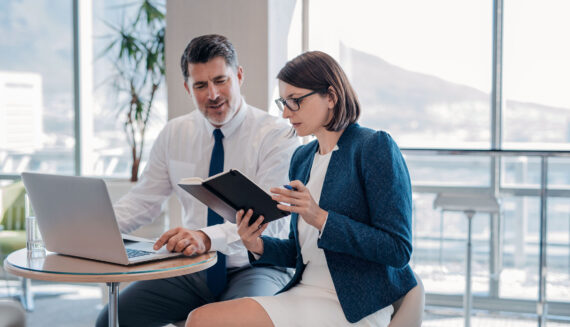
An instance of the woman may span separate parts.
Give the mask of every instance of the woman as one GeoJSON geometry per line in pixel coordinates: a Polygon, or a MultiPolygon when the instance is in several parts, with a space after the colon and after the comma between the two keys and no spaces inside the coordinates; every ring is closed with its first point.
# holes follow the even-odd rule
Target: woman
{"type": "Polygon", "coordinates": [[[290,168],[290,185],[285,188],[272,188],[273,199],[279,202],[278,208],[292,213],[290,238],[285,241],[260,235],[266,229],[260,219],[249,226],[252,210],[237,212],[238,232],[250,255],[250,262],[256,266],[273,265],[296,268],[296,273],[290,283],[275,296],[246,298],[211,304],[197,309],[189,315],[187,326],[292,326],[341,326],[353,323],[358,326],[387,326],[393,309],[391,305],[417,284],[408,263],[411,255],[411,186],[406,164],[397,146],[388,134],[361,127],[356,123],[360,112],[358,100],[346,76],[336,61],[325,53],[316,51],[305,53],[288,62],[278,75],[280,98],[276,102],[299,136],[316,135],[316,140],[298,148],[292,158],[290,168]]]}

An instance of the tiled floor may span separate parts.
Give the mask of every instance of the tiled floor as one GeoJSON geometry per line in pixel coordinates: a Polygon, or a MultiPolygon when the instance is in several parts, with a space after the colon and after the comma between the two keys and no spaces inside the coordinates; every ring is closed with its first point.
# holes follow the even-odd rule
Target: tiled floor
{"type": "MultiPolygon", "coordinates": [[[[81,327],[93,326],[98,313],[102,306],[101,295],[102,288],[98,285],[92,284],[62,284],[34,281],[33,289],[36,294],[35,299],[35,310],[27,314],[27,326],[32,327],[46,326],[65,327],[81,327]]],[[[520,317],[504,315],[500,316],[476,312],[471,321],[471,327],[534,327],[538,326],[536,318],[530,317],[520,317]]],[[[423,327],[463,327],[464,323],[461,315],[461,311],[457,310],[427,307],[423,327]]],[[[0,299],[9,296],[14,296],[18,291],[18,284],[14,281],[0,280],[0,299]]],[[[545,327],[570,327],[570,322],[548,321],[545,327]]]]}
{"type": "MultiPolygon", "coordinates": [[[[26,326],[31,327],[49,326],[60,327],[84,327],[93,326],[98,313],[101,308],[101,288],[95,284],[64,284],[33,281],[32,288],[35,294],[34,299],[34,311],[26,314],[26,326]]],[[[7,288],[5,280],[0,280],[0,298],[4,298],[8,296],[14,297],[20,291],[16,281],[10,281],[7,288]]]]}

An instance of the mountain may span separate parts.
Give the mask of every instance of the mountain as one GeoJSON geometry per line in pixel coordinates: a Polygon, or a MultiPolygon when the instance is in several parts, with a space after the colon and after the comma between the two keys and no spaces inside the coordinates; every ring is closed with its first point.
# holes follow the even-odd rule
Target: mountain
{"type": "MultiPolygon", "coordinates": [[[[365,125],[377,129],[387,130],[403,141],[406,146],[455,146],[469,144],[480,144],[486,148],[490,143],[490,94],[474,88],[444,80],[435,76],[411,71],[394,65],[379,57],[341,45],[341,61],[346,70],[363,106],[361,122],[365,125]]],[[[550,142],[555,143],[570,142],[570,108],[559,108],[539,104],[508,100],[503,110],[504,142],[550,142]]]]}

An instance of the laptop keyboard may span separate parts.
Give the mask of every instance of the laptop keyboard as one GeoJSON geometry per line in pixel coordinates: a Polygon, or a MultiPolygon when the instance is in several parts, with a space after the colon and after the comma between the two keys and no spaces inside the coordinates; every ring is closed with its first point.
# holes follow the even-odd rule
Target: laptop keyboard
{"type": "Polygon", "coordinates": [[[146,251],[127,248],[126,249],[126,250],[128,258],[134,258],[150,254],[154,253],[152,252],[146,251]]]}

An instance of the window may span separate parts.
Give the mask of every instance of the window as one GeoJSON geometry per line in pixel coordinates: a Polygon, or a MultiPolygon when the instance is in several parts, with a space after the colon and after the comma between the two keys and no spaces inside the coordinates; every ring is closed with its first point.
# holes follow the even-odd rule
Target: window
{"type": "Polygon", "coordinates": [[[14,174],[25,170],[72,174],[74,170],[74,124],[73,116],[72,5],[71,1],[55,0],[7,0],[0,2],[0,49],[0,127],[0,174],[14,174]]]}
{"type": "Polygon", "coordinates": [[[567,16],[570,11],[570,2],[563,0],[514,0],[506,0],[504,8],[504,51],[503,64],[504,68],[503,89],[505,100],[503,122],[503,147],[515,149],[550,149],[555,150],[570,149],[570,93],[567,88],[570,83],[570,42],[563,41],[569,39],[570,23],[567,16]]]}
{"type": "Polygon", "coordinates": [[[401,147],[486,148],[490,146],[489,120],[490,116],[491,64],[492,53],[491,44],[492,9],[490,1],[461,1],[447,0],[427,1],[415,0],[395,1],[385,0],[372,2],[363,0],[345,1],[310,0],[310,50],[322,50],[334,56],[347,72],[362,105],[361,124],[376,129],[382,129],[391,133],[401,147]],[[342,21],[341,25],[330,21],[342,21]]]}
{"type": "Polygon", "coordinates": [[[570,2],[563,0],[505,0],[500,14],[494,5],[502,2],[472,0],[336,1],[310,0],[309,50],[323,50],[337,59],[348,75],[362,104],[361,125],[390,132],[404,152],[412,180],[413,193],[413,267],[422,277],[428,293],[441,293],[435,302],[456,306],[457,296],[465,293],[465,249],[467,237],[467,219],[462,212],[442,212],[433,208],[435,194],[442,192],[455,192],[496,194],[501,205],[500,216],[478,213],[473,218],[472,290],[477,296],[497,301],[481,304],[483,308],[493,305],[508,312],[516,303],[512,299],[523,300],[527,306],[526,313],[535,314],[542,280],[540,254],[544,247],[547,259],[546,301],[563,301],[563,306],[551,305],[548,314],[568,316],[570,251],[569,160],[567,154],[553,153],[544,154],[504,152],[500,154],[457,150],[482,150],[499,149],[570,150],[570,62],[569,23],[570,2]],[[502,85],[492,85],[494,40],[502,41],[503,57],[497,57],[502,78],[502,85]],[[502,38],[493,39],[493,17],[503,18],[502,38]],[[491,108],[491,94],[494,87],[501,91],[501,106],[491,108]],[[547,172],[547,193],[541,198],[541,181],[543,172],[547,172]],[[540,229],[541,223],[547,223],[546,246],[542,246],[540,229]],[[502,124],[495,130],[491,117],[496,113],[502,117],[502,124]],[[495,131],[501,137],[496,144],[491,144],[495,131]],[[409,148],[443,148],[437,152],[409,148]],[[543,171],[542,158],[548,163],[543,171]]]}
{"type": "MultiPolygon", "coordinates": [[[[111,54],[105,51],[117,33],[114,29],[128,24],[135,18],[141,2],[134,2],[130,0],[105,0],[103,1],[93,1],[93,101],[92,105],[93,133],[92,155],[88,164],[88,174],[118,177],[128,177],[131,173],[131,150],[128,144],[123,127],[124,121],[124,115],[119,109],[129,101],[115,90],[113,82],[116,77],[113,65],[115,61],[111,54]]],[[[167,109],[166,90],[163,83],[157,94],[153,103],[153,108],[145,138],[145,144],[142,164],[139,170],[139,174],[142,172],[152,145],[167,120],[167,109]]],[[[165,11],[165,7],[159,8],[165,11]]]]}
{"type": "MultiPolygon", "coordinates": [[[[0,59],[0,175],[16,175],[25,170],[64,174],[73,174],[77,171],[75,159],[75,118],[74,106],[73,63],[73,2],[61,0],[46,1],[8,0],[0,3],[0,28],[2,33],[0,59]]],[[[88,124],[82,123],[82,147],[88,154],[83,160],[81,174],[121,177],[129,177],[131,161],[130,152],[123,129],[123,121],[117,109],[125,100],[118,96],[113,88],[112,63],[108,55],[102,54],[109,43],[108,36],[113,33],[112,26],[120,26],[136,14],[139,3],[126,0],[118,1],[92,1],[93,8],[88,10],[91,19],[90,30],[82,40],[93,53],[81,58],[83,83],[93,84],[93,92],[85,97],[91,99],[80,108],[88,124]]],[[[139,172],[143,169],[150,149],[156,137],[166,121],[166,100],[165,87],[155,97],[155,106],[145,138],[145,153],[139,172]]]]}

